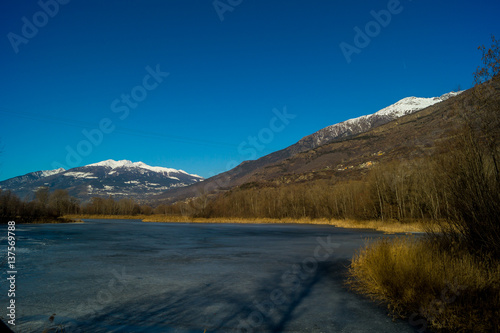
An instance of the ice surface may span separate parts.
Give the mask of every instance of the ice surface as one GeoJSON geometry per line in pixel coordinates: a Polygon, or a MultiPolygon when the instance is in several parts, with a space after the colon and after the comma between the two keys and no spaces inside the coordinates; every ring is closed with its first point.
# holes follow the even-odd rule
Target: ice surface
{"type": "MultiPolygon", "coordinates": [[[[67,332],[237,332],[244,324],[253,323],[255,332],[416,332],[406,321],[392,321],[385,309],[349,291],[344,284],[345,272],[353,253],[364,244],[366,238],[381,237],[381,233],[358,230],[354,231],[325,226],[295,225],[177,224],[150,223],[128,220],[86,220],[85,224],[18,225],[15,230],[19,238],[17,289],[16,297],[17,315],[16,332],[40,332],[60,325],[67,332]],[[325,244],[335,244],[329,257],[320,244],[318,237],[325,244]],[[325,259],[318,262],[311,261],[316,252],[325,259]],[[54,323],[49,323],[49,317],[55,313],[54,323]],[[277,302],[269,309],[271,298],[277,302]]],[[[5,304],[7,293],[1,293],[0,304],[5,304]]],[[[6,278],[4,269],[0,274],[2,281],[6,278]]]]}

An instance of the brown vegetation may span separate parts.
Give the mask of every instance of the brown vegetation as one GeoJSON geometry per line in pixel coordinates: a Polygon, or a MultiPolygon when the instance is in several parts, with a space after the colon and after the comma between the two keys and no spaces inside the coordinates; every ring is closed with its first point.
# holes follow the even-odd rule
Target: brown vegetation
{"type": "Polygon", "coordinates": [[[359,180],[341,181],[334,179],[285,185],[263,186],[252,184],[236,188],[206,203],[204,198],[197,198],[184,204],[181,210],[182,204],[176,204],[179,210],[198,217],[285,218],[312,218],[335,219],[400,221],[404,223],[418,220],[439,221],[447,218],[449,201],[441,185],[442,176],[440,168],[434,160],[419,159],[412,161],[396,161],[374,167],[366,176],[359,180]]]}
{"type": "Polygon", "coordinates": [[[443,250],[440,246],[440,242],[428,238],[418,239],[405,237],[390,240],[383,239],[360,250],[353,259],[349,270],[350,276],[348,283],[354,290],[368,296],[374,300],[388,304],[389,308],[395,316],[405,318],[420,331],[430,328],[450,332],[466,331],[471,332],[492,332],[500,330],[500,262],[488,263],[465,251],[456,248],[443,250]]]}
{"type": "Polygon", "coordinates": [[[35,195],[35,199],[30,201],[23,201],[10,191],[2,191],[0,188],[0,223],[6,223],[11,220],[21,223],[42,223],[67,222],[67,220],[61,217],[63,214],[76,213],[79,209],[78,203],[75,198],[70,197],[67,191],[63,190],[57,190],[50,194],[47,188],[40,188],[35,195]]]}
{"type": "Polygon", "coordinates": [[[437,195],[433,201],[440,202],[441,212],[446,218],[446,223],[440,223],[441,231],[420,239],[404,238],[380,241],[362,250],[354,257],[349,270],[351,287],[375,300],[385,302],[397,317],[406,317],[422,331],[429,327],[438,331],[500,332],[500,201],[500,102],[497,97],[500,86],[500,43],[493,37],[493,47],[487,50],[482,46],[484,67],[476,72],[475,78],[477,85],[473,91],[473,99],[460,109],[463,126],[446,146],[447,152],[435,158],[438,168],[436,183],[439,189],[432,194],[437,195]]]}

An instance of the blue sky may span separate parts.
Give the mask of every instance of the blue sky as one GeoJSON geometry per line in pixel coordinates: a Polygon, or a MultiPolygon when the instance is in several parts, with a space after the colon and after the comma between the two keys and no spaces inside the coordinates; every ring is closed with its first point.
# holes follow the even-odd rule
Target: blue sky
{"type": "Polygon", "coordinates": [[[479,44],[489,45],[491,33],[500,37],[500,1],[438,1],[422,0],[358,1],[226,0],[214,1],[164,0],[71,0],[3,1],[0,7],[1,53],[0,132],[0,180],[34,171],[52,169],[56,166],[74,167],[111,159],[124,159],[180,169],[206,177],[219,173],[240,162],[279,150],[326,126],[378,110],[408,96],[431,97],[472,85],[472,74],[480,62],[479,44]],[[341,42],[358,48],[348,62],[341,48],[341,42]],[[368,25],[369,40],[356,40],[355,26],[365,33],[368,25]],[[381,14],[377,25],[372,11],[381,14]]]}

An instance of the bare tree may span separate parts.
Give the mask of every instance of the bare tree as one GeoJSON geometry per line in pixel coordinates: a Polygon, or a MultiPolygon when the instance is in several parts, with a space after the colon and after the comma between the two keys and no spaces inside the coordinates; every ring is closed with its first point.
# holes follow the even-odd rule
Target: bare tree
{"type": "Polygon", "coordinates": [[[41,208],[45,208],[48,206],[50,194],[49,192],[49,188],[47,187],[40,187],[35,193],[35,200],[37,203],[41,208]]]}
{"type": "Polygon", "coordinates": [[[478,49],[482,51],[482,67],[479,67],[474,75],[475,85],[472,91],[472,97],[464,102],[463,113],[464,126],[453,143],[454,147],[450,153],[448,162],[449,166],[447,186],[452,208],[451,215],[455,228],[459,231],[460,241],[464,241],[466,245],[482,254],[489,253],[500,259],[500,225],[499,221],[500,211],[500,102],[500,42],[492,36],[492,45],[489,49],[483,46],[478,49]]]}

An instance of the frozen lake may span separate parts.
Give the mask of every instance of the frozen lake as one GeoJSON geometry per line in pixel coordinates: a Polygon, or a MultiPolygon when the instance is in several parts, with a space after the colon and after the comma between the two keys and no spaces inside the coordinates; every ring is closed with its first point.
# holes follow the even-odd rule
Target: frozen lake
{"type": "MultiPolygon", "coordinates": [[[[215,332],[416,332],[406,321],[393,322],[384,309],[347,290],[343,283],[347,265],[355,250],[363,245],[366,238],[380,237],[382,233],[341,229],[329,226],[301,225],[198,224],[146,223],[135,220],[88,220],[83,224],[16,225],[17,255],[16,332],[41,332],[47,328],[61,326],[68,332],[215,332]],[[48,319],[55,314],[52,324],[48,319]]],[[[2,283],[0,300],[4,310],[7,302],[6,283],[2,283]]],[[[5,268],[2,272],[2,282],[6,278],[5,268]]],[[[5,320],[5,309],[0,315],[5,320]]]]}

